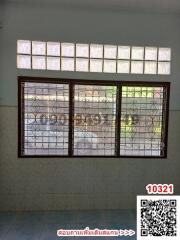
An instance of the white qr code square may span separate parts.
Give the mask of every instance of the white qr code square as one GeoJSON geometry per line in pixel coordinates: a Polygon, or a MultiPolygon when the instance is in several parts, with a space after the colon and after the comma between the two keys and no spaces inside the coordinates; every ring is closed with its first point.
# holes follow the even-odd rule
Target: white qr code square
{"type": "Polygon", "coordinates": [[[174,195],[160,195],[156,196],[148,195],[142,196],[137,196],[137,240],[180,240],[180,196],[174,195]]]}

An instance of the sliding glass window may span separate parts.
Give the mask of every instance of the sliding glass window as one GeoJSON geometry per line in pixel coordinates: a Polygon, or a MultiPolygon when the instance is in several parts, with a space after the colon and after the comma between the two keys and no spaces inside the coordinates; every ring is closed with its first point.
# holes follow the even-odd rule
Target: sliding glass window
{"type": "Polygon", "coordinates": [[[168,110],[169,106],[169,83],[149,82],[137,82],[74,80],[54,79],[23,77],[19,77],[19,142],[18,151],[19,157],[41,157],[45,156],[54,157],[60,156],[75,157],[89,157],[167,157],[168,110]]]}

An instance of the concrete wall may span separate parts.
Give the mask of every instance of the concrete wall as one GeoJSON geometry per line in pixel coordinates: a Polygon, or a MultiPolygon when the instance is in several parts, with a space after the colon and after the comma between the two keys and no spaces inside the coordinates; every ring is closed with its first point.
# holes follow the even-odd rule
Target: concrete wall
{"type": "Polygon", "coordinates": [[[0,210],[34,210],[47,209],[51,210],[62,209],[135,208],[137,194],[146,194],[145,186],[149,183],[175,183],[175,194],[180,194],[180,163],[179,159],[180,151],[178,143],[180,139],[180,84],[179,79],[180,45],[179,16],[175,15],[139,13],[129,13],[125,12],[79,8],[58,4],[43,3],[27,1],[14,1],[5,4],[2,34],[0,61],[2,69],[0,83],[0,188],[0,210]],[[81,159],[61,159],[36,159],[17,159],[17,79],[19,75],[33,76],[86,79],[128,80],[171,81],[170,113],[168,159],[93,159],[89,158],[81,159]],[[160,46],[172,47],[172,74],[168,76],[132,75],[60,72],[16,70],[16,43],[17,39],[22,39],[62,41],[93,43],[100,43],[160,46]]]}

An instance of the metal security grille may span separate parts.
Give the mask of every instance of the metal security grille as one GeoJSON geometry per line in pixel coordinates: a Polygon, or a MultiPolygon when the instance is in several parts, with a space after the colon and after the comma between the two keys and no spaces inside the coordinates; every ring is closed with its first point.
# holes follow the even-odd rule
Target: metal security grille
{"type": "Polygon", "coordinates": [[[122,87],[121,110],[121,116],[120,151],[120,155],[145,156],[160,156],[164,151],[164,141],[163,141],[165,134],[164,129],[165,123],[165,119],[166,97],[165,95],[166,89],[163,87],[125,86],[122,87]]]}
{"type": "Polygon", "coordinates": [[[69,121],[69,84],[57,84],[43,83],[25,82],[23,86],[24,98],[24,106],[23,117],[24,127],[23,125],[24,133],[23,131],[24,139],[24,147],[23,151],[25,155],[68,155],[68,137],[69,127],[68,129],[69,121]]]}
{"type": "Polygon", "coordinates": [[[75,85],[74,108],[74,155],[99,155],[104,156],[109,155],[111,156],[115,154],[115,131],[116,109],[116,87],[114,86],[83,85],[75,85]]]}
{"type": "Polygon", "coordinates": [[[77,156],[106,157],[167,157],[167,151],[168,116],[169,106],[169,83],[142,82],[103,81],[52,79],[46,79],[27,77],[19,77],[19,115],[19,148],[18,152],[20,157],[45,156],[57,157],[66,156],[73,157],[77,156]]]}

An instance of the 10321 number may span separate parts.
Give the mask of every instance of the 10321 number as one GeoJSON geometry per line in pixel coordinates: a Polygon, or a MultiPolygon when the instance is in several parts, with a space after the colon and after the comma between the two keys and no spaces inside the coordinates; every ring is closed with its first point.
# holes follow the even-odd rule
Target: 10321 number
{"type": "Polygon", "coordinates": [[[146,187],[146,189],[149,195],[150,194],[173,194],[174,192],[174,185],[172,184],[148,184],[146,187]]]}

